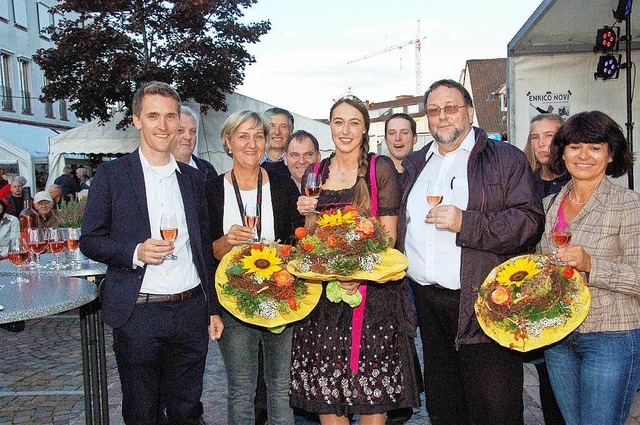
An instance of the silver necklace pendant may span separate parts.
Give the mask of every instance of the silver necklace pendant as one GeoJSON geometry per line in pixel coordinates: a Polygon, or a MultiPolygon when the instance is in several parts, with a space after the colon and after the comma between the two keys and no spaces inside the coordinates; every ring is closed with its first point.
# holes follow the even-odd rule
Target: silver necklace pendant
{"type": "Polygon", "coordinates": [[[340,172],[340,176],[338,178],[339,182],[341,182],[342,183],[346,181],[346,173],[344,173],[340,172]]]}

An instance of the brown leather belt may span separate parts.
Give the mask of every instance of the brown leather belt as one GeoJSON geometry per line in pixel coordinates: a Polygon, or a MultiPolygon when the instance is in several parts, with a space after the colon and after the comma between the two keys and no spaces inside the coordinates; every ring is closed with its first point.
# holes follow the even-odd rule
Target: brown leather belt
{"type": "Polygon", "coordinates": [[[136,304],[154,303],[161,302],[178,302],[187,300],[192,298],[198,295],[203,293],[200,285],[183,292],[174,294],[154,294],[140,293],[136,301],[136,304]]]}

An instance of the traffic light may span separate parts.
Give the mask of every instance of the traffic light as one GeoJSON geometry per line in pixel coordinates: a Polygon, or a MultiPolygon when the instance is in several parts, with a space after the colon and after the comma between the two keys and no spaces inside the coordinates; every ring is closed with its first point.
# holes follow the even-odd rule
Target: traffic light
{"type": "Polygon", "coordinates": [[[594,47],[594,52],[599,52],[608,53],[618,51],[619,45],[619,27],[613,27],[605,26],[597,30],[596,43],[594,47]]]}
{"type": "Polygon", "coordinates": [[[600,56],[599,61],[597,66],[597,70],[594,74],[595,79],[600,78],[604,80],[613,79],[617,79],[619,75],[620,63],[621,59],[621,55],[613,55],[608,55],[600,56]]]}

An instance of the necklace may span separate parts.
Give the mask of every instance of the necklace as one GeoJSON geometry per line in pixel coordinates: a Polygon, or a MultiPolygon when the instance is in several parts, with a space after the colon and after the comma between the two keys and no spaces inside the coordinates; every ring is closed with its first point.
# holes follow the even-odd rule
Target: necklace
{"type": "Polygon", "coordinates": [[[573,203],[577,205],[584,205],[588,203],[589,199],[583,202],[579,202],[572,198],[571,193],[572,195],[573,189],[573,188],[569,190],[568,194],[569,200],[573,203]]]}
{"type": "Polygon", "coordinates": [[[338,178],[339,182],[344,183],[346,180],[346,174],[355,169],[358,165],[357,162],[354,166],[344,172],[338,169],[337,170],[340,175],[338,178]]]}

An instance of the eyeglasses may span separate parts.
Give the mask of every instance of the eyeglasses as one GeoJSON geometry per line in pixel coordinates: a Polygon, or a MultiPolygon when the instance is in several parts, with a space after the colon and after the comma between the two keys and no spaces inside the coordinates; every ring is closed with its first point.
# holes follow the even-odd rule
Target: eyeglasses
{"type": "Polygon", "coordinates": [[[439,117],[442,110],[443,111],[444,111],[446,115],[454,115],[459,112],[457,111],[461,108],[465,108],[468,106],[466,105],[446,105],[446,106],[439,108],[430,108],[426,110],[427,116],[432,117],[439,117]]]}

